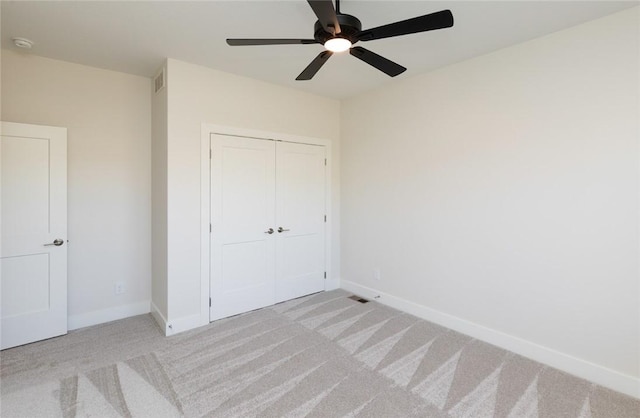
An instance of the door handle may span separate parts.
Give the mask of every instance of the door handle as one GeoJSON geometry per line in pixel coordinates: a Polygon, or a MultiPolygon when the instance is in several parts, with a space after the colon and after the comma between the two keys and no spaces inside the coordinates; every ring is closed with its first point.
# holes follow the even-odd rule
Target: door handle
{"type": "Polygon", "coordinates": [[[290,231],[289,229],[284,229],[283,227],[279,227],[277,231],[280,233],[290,231]]]}
{"type": "Polygon", "coordinates": [[[270,228],[266,231],[263,232],[266,234],[273,234],[274,232],[273,228],[270,228]]]}
{"type": "Polygon", "coordinates": [[[65,240],[59,239],[55,239],[52,243],[44,244],[44,246],[59,246],[63,245],[64,241],[65,240]]]}

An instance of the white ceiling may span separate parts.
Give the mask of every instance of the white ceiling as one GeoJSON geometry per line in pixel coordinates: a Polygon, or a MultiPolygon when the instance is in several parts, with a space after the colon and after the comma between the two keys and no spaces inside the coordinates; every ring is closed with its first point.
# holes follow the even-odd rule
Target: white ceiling
{"type": "MultiPolygon", "coordinates": [[[[315,16],[305,0],[267,1],[108,1],[44,2],[3,0],[1,4],[2,47],[16,49],[10,38],[24,37],[35,41],[32,54],[150,77],[168,57],[333,98],[344,98],[391,83],[395,80],[347,54],[335,54],[311,81],[295,81],[296,77],[323,48],[319,45],[292,45],[231,47],[225,44],[225,38],[312,38],[315,16]]],[[[636,1],[380,1],[342,0],[341,12],[359,17],[364,29],[445,9],[453,11],[455,24],[453,28],[362,43],[365,47],[408,68],[406,72],[395,78],[406,78],[547,34],[637,5],[636,1]]]]}

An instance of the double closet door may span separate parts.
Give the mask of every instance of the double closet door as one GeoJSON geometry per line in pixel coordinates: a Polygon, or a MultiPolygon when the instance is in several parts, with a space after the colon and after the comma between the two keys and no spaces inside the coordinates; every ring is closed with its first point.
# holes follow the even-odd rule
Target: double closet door
{"type": "Polygon", "coordinates": [[[211,235],[210,278],[211,300],[210,319],[215,320],[267,306],[287,300],[324,290],[325,272],[325,228],[326,222],[325,199],[325,147],[314,145],[232,136],[211,134],[211,235]]]}

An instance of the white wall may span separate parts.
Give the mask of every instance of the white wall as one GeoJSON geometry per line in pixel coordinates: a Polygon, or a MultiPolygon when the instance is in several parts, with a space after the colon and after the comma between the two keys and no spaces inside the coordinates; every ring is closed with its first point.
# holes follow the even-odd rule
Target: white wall
{"type": "Polygon", "coordinates": [[[60,126],[68,128],[68,285],[69,325],[72,329],[149,311],[151,266],[150,259],[150,216],[151,212],[150,157],[151,116],[150,111],[150,79],[4,50],[2,54],[2,121],[60,126]],[[126,292],[120,295],[113,294],[115,281],[124,281],[126,292]]]}
{"type": "MultiPolygon", "coordinates": [[[[337,101],[171,59],[168,62],[168,277],[168,320],[173,323],[191,324],[199,319],[201,302],[200,253],[200,226],[201,124],[204,123],[327,139],[333,142],[333,210],[333,275],[339,275],[339,220],[338,216],[339,194],[339,119],[340,105],[337,101]]],[[[174,332],[188,325],[181,325],[173,328],[174,332]]]]}
{"type": "MultiPolygon", "coordinates": [[[[166,87],[156,92],[152,91],[151,103],[152,107],[152,151],[151,155],[152,183],[152,232],[151,236],[152,268],[152,303],[151,310],[154,316],[160,316],[157,320],[161,323],[166,322],[168,298],[167,263],[167,160],[168,99],[166,87]]],[[[166,62],[159,71],[165,71],[165,81],[167,76],[166,62]]]]}
{"type": "Polygon", "coordinates": [[[342,275],[344,286],[409,306],[435,320],[547,362],[637,396],[640,372],[639,227],[639,53],[638,8],[620,13],[404,81],[342,102],[342,275]],[[373,280],[373,268],[381,268],[382,280],[373,280]]]}

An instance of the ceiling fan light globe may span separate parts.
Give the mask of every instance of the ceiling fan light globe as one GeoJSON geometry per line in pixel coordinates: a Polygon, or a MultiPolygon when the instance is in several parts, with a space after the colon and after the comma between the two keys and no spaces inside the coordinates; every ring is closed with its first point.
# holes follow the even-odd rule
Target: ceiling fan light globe
{"type": "Polygon", "coordinates": [[[349,40],[344,38],[337,37],[328,40],[324,43],[324,47],[329,51],[336,53],[347,51],[351,48],[352,44],[349,40]]]}

